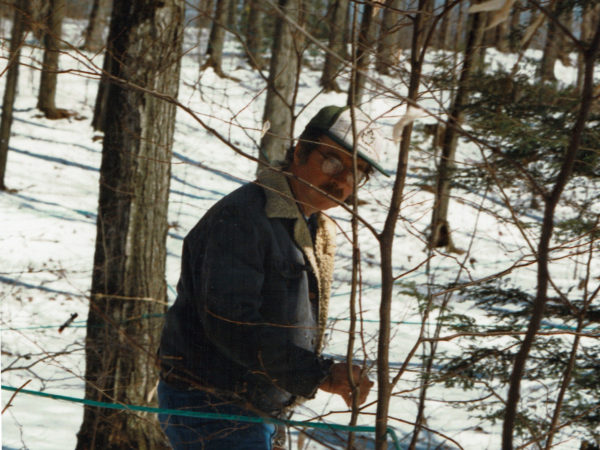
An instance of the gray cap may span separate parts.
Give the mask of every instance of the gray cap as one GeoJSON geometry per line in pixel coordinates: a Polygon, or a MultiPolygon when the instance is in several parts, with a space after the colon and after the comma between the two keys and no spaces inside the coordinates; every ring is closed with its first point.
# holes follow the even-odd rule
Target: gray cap
{"type": "MultiPolygon", "coordinates": [[[[350,152],[354,150],[353,139],[352,114],[349,107],[343,107],[331,105],[323,108],[312,118],[307,127],[319,130],[338,144],[350,152]]],[[[389,173],[379,165],[380,158],[379,154],[379,150],[383,148],[385,144],[385,140],[380,130],[370,118],[363,112],[357,108],[354,108],[355,129],[357,138],[357,153],[360,158],[364,160],[384,175],[390,177],[389,173]]]]}

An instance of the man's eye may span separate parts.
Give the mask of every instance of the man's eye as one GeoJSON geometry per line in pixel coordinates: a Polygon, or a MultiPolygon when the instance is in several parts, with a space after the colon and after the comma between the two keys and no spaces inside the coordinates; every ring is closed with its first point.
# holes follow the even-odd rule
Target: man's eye
{"type": "Polygon", "coordinates": [[[328,157],[330,158],[325,159],[323,163],[323,171],[326,173],[331,174],[335,174],[340,173],[342,169],[343,171],[343,166],[341,162],[336,158],[328,157]]]}

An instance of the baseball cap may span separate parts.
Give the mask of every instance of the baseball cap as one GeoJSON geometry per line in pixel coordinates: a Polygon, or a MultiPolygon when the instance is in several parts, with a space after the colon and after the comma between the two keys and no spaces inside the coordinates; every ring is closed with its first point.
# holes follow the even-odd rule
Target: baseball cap
{"type": "MultiPolygon", "coordinates": [[[[311,120],[306,127],[318,130],[330,138],[335,142],[350,152],[354,150],[353,139],[352,117],[350,107],[347,106],[343,107],[331,105],[322,108],[311,120]]],[[[357,140],[357,155],[368,163],[381,173],[388,177],[391,175],[379,165],[380,159],[379,150],[385,146],[385,141],[379,127],[362,111],[354,107],[354,115],[357,140]]]]}

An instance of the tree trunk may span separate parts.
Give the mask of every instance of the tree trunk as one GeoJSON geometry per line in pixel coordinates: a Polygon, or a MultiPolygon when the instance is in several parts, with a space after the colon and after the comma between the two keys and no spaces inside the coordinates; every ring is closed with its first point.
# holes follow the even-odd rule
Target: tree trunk
{"type": "Polygon", "coordinates": [[[238,5],[237,1],[230,0],[228,4],[227,17],[227,22],[226,22],[228,30],[236,31],[238,22],[238,5]]]}
{"type": "MultiPolygon", "coordinates": [[[[406,49],[410,50],[412,45],[413,33],[412,33],[414,22],[413,18],[405,14],[403,23],[399,24],[400,28],[398,36],[398,49],[406,49]]],[[[402,3],[402,7],[405,11],[410,9],[411,5],[412,4],[410,0],[404,0],[402,3]]]]}
{"type": "Polygon", "coordinates": [[[213,0],[198,0],[197,6],[195,10],[197,17],[195,22],[200,29],[206,29],[210,27],[212,22],[212,13],[214,9],[214,4],[213,0]]]}
{"type": "MultiPolygon", "coordinates": [[[[582,42],[590,42],[593,36],[594,31],[600,27],[600,4],[595,5],[587,5],[582,15],[580,36],[582,42]]],[[[576,85],[578,92],[582,92],[585,72],[585,67],[583,54],[579,52],[577,61],[578,69],[576,85]]]]}
{"type": "Polygon", "coordinates": [[[25,32],[31,32],[37,41],[43,44],[44,34],[44,30],[46,26],[46,20],[49,14],[50,2],[46,0],[27,0],[25,7],[27,12],[25,18],[25,32]]]}
{"type": "Polygon", "coordinates": [[[376,67],[377,71],[382,74],[390,74],[390,68],[397,64],[397,53],[399,49],[400,37],[399,39],[401,18],[400,11],[402,7],[403,0],[386,0],[383,13],[383,18],[381,27],[377,52],[376,67]]]}
{"type": "MultiPolygon", "coordinates": [[[[403,128],[397,167],[397,172],[389,208],[384,227],[379,237],[381,265],[382,291],[379,312],[380,325],[378,339],[377,364],[377,398],[375,444],[377,450],[387,450],[387,434],[390,398],[393,385],[390,381],[389,357],[391,333],[391,306],[395,280],[393,272],[393,260],[392,256],[396,225],[399,215],[407,173],[408,161],[412,131],[412,123],[403,128]]],[[[411,69],[408,93],[408,98],[414,102],[418,99],[423,61],[420,52],[428,20],[425,13],[431,0],[419,0],[417,13],[414,20],[413,33],[411,48],[411,69]]]]}
{"type": "Polygon", "coordinates": [[[510,35],[508,40],[510,52],[514,52],[518,51],[519,44],[517,39],[512,36],[512,33],[518,28],[520,24],[521,14],[522,7],[519,1],[520,0],[516,0],[513,6],[510,22],[510,26],[509,31],[510,35]]]}
{"type": "Polygon", "coordinates": [[[104,44],[103,33],[108,21],[112,4],[112,0],[94,0],[91,11],[88,25],[85,31],[85,40],[82,49],[92,52],[98,52],[103,48],[104,44]]]}
{"type": "MultiPolygon", "coordinates": [[[[300,59],[299,52],[295,44],[295,31],[283,18],[279,16],[276,23],[276,28],[273,43],[263,122],[270,122],[270,128],[261,141],[261,149],[260,160],[270,164],[284,159],[285,153],[291,142],[290,138],[293,134],[292,123],[294,108],[294,96],[300,69],[300,59]]],[[[299,14],[300,5],[299,0],[279,0],[279,9],[292,20],[297,22],[299,14]]]]}
{"type": "MultiPolygon", "coordinates": [[[[449,47],[451,36],[451,27],[452,9],[451,9],[446,11],[446,12],[442,18],[440,27],[438,35],[439,36],[438,45],[438,49],[449,49],[449,47]]],[[[451,0],[444,0],[444,9],[448,8],[451,0]]]]}
{"type": "Polygon", "coordinates": [[[456,250],[453,245],[451,237],[450,227],[447,219],[450,195],[450,186],[458,137],[457,127],[462,124],[463,116],[462,110],[468,94],[468,82],[474,68],[474,59],[477,48],[480,44],[483,36],[483,27],[485,23],[485,13],[475,13],[470,19],[469,34],[468,34],[464,60],[457,91],[449,114],[448,121],[442,147],[442,152],[438,169],[438,179],[432,217],[430,240],[430,247],[448,247],[449,251],[456,250]]]}
{"type": "MultiPolygon", "coordinates": [[[[136,0],[116,0],[112,14],[107,53],[113,59],[112,74],[118,80],[108,86],[108,111],[102,157],[96,243],[86,341],[86,400],[149,406],[157,405],[154,392],[158,374],[155,357],[162,323],[154,317],[166,313],[166,291],[165,272],[168,198],[175,113],[174,105],[141,90],[146,89],[173,97],[177,97],[183,29],[184,0],[136,0]]],[[[78,434],[77,449],[159,449],[169,448],[153,415],[85,406],[84,419],[78,434]]]]}
{"type": "Polygon", "coordinates": [[[19,63],[21,47],[24,41],[24,26],[25,0],[16,0],[13,6],[14,10],[13,21],[9,51],[9,56],[5,88],[3,99],[2,116],[0,124],[0,190],[5,191],[7,188],[4,181],[6,168],[10,136],[13,114],[13,108],[16,95],[19,67],[19,63]]]}
{"type": "MultiPolygon", "coordinates": [[[[572,65],[570,59],[570,54],[573,50],[573,46],[569,38],[566,33],[559,32],[557,38],[557,44],[558,48],[557,57],[562,63],[564,66],[568,67],[572,65]]],[[[560,17],[564,20],[562,22],[567,29],[572,30],[573,28],[573,10],[569,9],[560,17]]]]}
{"type": "Polygon", "coordinates": [[[464,2],[460,2],[458,6],[458,16],[456,22],[456,28],[450,49],[454,51],[454,55],[456,55],[460,47],[460,45],[463,39],[465,18],[464,19],[465,11],[465,6],[464,2]]]}
{"type": "Polygon", "coordinates": [[[505,53],[509,52],[510,22],[507,20],[500,23],[497,27],[495,46],[498,51],[505,53]]]}
{"type": "MultiPolygon", "coordinates": [[[[556,24],[554,20],[548,20],[548,24],[546,38],[542,57],[539,69],[539,75],[540,81],[556,81],[556,78],[554,74],[554,69],[556,61],[558,57],[558,49],[557,42],[558,32],[556,24]]],[[[560,4],[557,3],[553,12],[556,13],[560,4]]]]}
{"type": "Polygon", "coordinates": [[[44,53],[37,107],[42,111],[47,118],[55,119],[63,117],[57,109],[55,102],[60,44],[62,32],[62,22],[65,12],[65,0],[48,0],[48,7],[49,5],[47,20],[45,24],[44,43],[44,53]]]}
{"type": "Polygon", "coordinates": [[[114,59],[107,51],[105,54],[101,78],[96,96],[94,114],[92,121],[92,126],[94,130],[101,131],[105,131],[105,124],[107,108],[108,96],[110,84],[110,78],[107,74],[112,73],[112,67],[114,59]]]}
{"type": "Polygon", "coordinates": [[[355,67],[352,71],[351,81],[349,89],[347,104],[360,106],[366,83],[366,77],[365,73],[368,69],[370,61],[370,54],[374,51],[375,37],[375,24],[373,18],[378,9],[374,7],[373,2],[367,1],[364,6],[361,23],[355,48],[355,57],[352,62],[355,67]]]}
{"type": "Polygon", "coordinates": [[[263,59],[261,55],[263,50],[263,19],[262,2],[259,0],[248,0],[249,7],[246,31],[246,40],[248,63],[255,68],[262,69],[263,63],[263,59]]]}
{"type": "MultiPolygon", "coordinates": [[[[477,40],[477,45],[472,49],[473,53],[472,66],[478,70],[484,71],[485,66],[485,58],[487,47],[495,45],[495,28],[487,30],[485,29],[490,20],[492,13],[490,12],[482,13],[480,18],[481,24],[480,23],[481,28],[479,32],[481,33],[481,38],[477,40]]],[[[467,19],[467,24],[472,23],[472,15],[469,15],[467,19]]],[[[475,0],[470,3],[472,4],[483,3],[479,0],[475,0]]],[[[469,39],[469,35],[467,35],[467,42],[469,39]]]]}
{"type": "Polygon", "coordinates": [[[347,59],[346,43],[347,29],[347,20],[349,8],[349,0],[333,0],[331,14],[329,22],[329,43],[328,47],[333,54],[326,53],[324,66],[321,78],[321,85],[325,92],[333,91],[342,92],[336,81],[343,63],[342,60],[347,59]]]}
{"type": "Polygon", "coordinates": [[[209,67],[212,67],[216,74],[224,78],[225,75],[222,69],[222,57],[225,38],[225,30],[224,26],[226,26],[230,0],[216,0],[215,16],[212,25],[206,55],[206,60],[200,70],[204,70],[209,67]]]}

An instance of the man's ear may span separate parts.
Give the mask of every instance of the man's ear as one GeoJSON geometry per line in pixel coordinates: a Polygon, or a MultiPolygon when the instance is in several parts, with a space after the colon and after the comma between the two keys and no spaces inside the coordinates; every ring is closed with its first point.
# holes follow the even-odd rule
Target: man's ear
{"type": "Polygon", "coordinates": [[[294,148],[292,161],[294,165],[301,165],[299,154],[300,154],[300,142],[298,142],[295,146],[294,148]]]}

